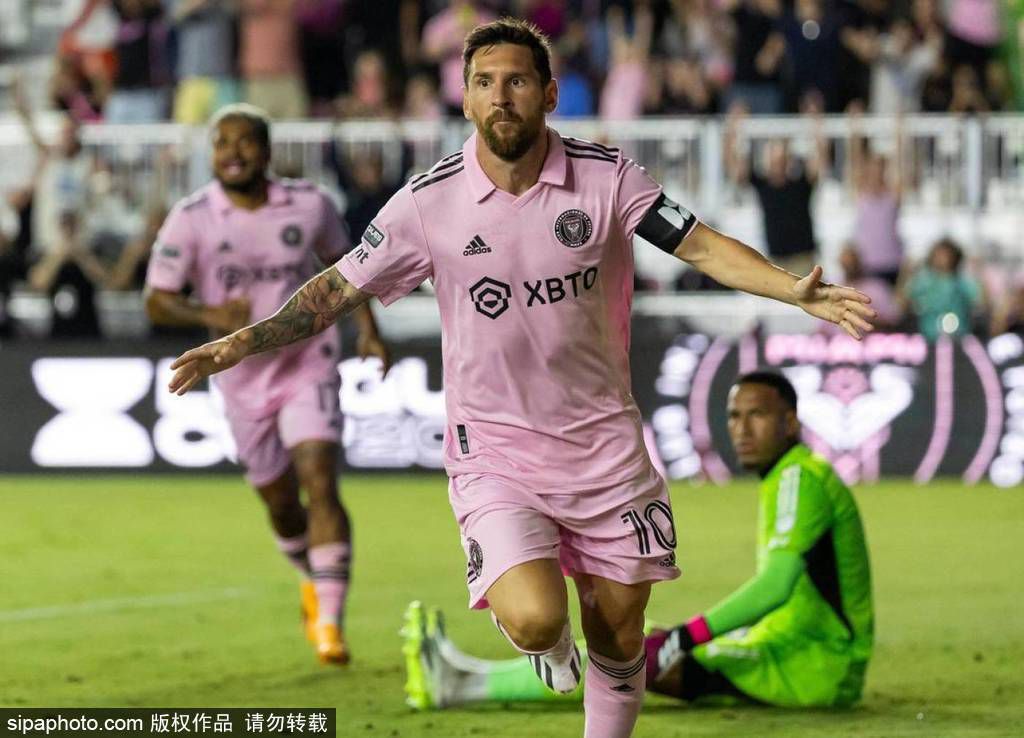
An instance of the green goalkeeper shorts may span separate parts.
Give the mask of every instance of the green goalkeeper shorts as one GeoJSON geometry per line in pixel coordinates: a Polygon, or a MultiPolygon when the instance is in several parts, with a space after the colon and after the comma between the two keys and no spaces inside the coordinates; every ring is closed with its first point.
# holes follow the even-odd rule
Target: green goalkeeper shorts
{"type": "Polygon", "coordinates": [[[849,705],[860,699],[867,662],[853,660],[842,644],[835,645],[821,641],[769,638],[755,627],[749,631],[726,634],[696,648],[684,662],[682,676],[682,696],[689,700],[712,694],[739,694],[762,703],[786,707],[828,707],[849,705]]]}

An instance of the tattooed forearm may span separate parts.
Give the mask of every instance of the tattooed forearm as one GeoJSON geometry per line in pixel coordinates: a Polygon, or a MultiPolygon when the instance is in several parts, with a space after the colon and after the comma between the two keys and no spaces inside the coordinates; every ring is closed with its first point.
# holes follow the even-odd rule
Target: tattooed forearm
{"type": "Polygon", "coordinates": [[[365,295],[350,285],[335,267],[330,267],[310,280],[292,296],[286,304],[274,315],[242,330],[240,337],[247,341],[249,353],[257,353],[274,349],[312,336],[322,331],[365,300],[365,295]]]}

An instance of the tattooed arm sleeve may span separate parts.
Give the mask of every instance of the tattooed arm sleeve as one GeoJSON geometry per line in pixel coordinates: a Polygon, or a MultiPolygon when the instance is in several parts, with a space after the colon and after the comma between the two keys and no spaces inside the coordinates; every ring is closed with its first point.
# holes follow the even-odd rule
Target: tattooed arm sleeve
{"type": "Polygon", "coordinates": [[[369,294],[360,290],[346,280],[336,267],[331,266],[311,279],[290,298],[275,314],[240,331],[239,337],[247,343],[249,353],[258,353],[278,348],[309,337],[321,332],[340,318],[351,312],[369,298],[369,294]]]}

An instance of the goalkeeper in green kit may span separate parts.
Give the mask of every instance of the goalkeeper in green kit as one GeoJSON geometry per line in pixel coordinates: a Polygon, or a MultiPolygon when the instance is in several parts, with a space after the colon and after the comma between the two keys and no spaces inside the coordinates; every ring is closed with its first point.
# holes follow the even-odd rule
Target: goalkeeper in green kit
{"type": "MultiPolygon", "coordinates": [[[[873,642],[873,612],[869,561],[863,528],[854,497],[826,461],[801,444],[796,393],[788,380],[776,373],[754,372],[738,378],[728,397],[728,431],[741,466],[761,476],[756,574],[725,599],[673,629],[651,631],[646,640],[648,690],[689,701],[712,696],[729,696],[785,707],[849,706],[860,698],[873,642]]],[[[404,629],[408,703],[422,710],[485,701],[581,700],[582,688],[567,697],[548,691],[530,658],[491,662],[464,654],[445,636],[441,613],[415,602],[407,609],[404,629]]]]}

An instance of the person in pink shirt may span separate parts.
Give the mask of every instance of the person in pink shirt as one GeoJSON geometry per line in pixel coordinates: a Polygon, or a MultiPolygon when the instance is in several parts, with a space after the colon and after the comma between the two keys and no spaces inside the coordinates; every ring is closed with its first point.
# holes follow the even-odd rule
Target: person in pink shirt
{"type": "Polygon", "coordinates": [[[449,6],[429,19],[424,26],[422,36],[422,51],[427,62],[438,65],[441,97],[449,112],[454,115],[461,111],[462,97],[462,38],[478,24],[487,23],[494,19],[494,15],[475,0],[450,0],[449,6]]]}
{"type": "MultiPolygon", "coordinates": [[[[319,263],[334,264],[351,245],[332,202],[320,188],[304,180],[281,180],[269,178],[270,146],[269,121],[264,111],[245,104],[222,107],[212,123],[212,158],[215,180],[175,205],[158,234],[146,276],[146,310],[154,324],[207,327],[216,335],[228,334],[250,322],[271,316],[283,300],[317,271],[319,263]],[[180,295],[186,285],[192,286],[192,298],[180,295]]],[[[339,362],[341,341],[334,330],[265,354],[217,377],[217,385],[224,397],[227,417],[247,479],[265,501],[279,549],[300,570],[305,631],[324,663],[348,663],[349,653],[342,631],[351,555],[351,524],[338,496],[336,469],[341,427],[339,362]],[[300,502],[299,489],[306,491],[308,508],[300,502]]],[[[387,371],[388,358],[367,305],[358,310],[360,356],[380,356],[387,371]]]]}
{"type": "Polygon", "coordinates": [[[727,286],[789,302],[860,337],[874,313],[861,293],[821,282],[820,266],[802,278],[774,267],[754,250],[703,225],[617,148],[561,136],[545,124],[558,99],[546,37],[522,21],[506,19],[475,28],[465,40],[463,113],[477,128],[461,149],[407,183],[376,216],[354,251],[302,287],[274,316],[181,355],[173,364],[170,392],[185,393],[204,377],[321,331],[374,295],[387,306],[431,278],[441,312],[447,424],[444,449],[450,496],[466,555],[470,606],[489,607],[497,627],[519,651],[530,655],[539,677],[554,691],[571,692],[581,678],[580,655],[573,643],[563,571],[576,581],[588,654],[584,700],[586,738],[624,738],[632,733],[644,691],[643,621],[652,583],[678,577],[675,561],[676,534],[668,491],[645,449],[640,414],[632,395],[628,354],[633,276],[632,242],[634,234],[689,263],[727,286]]]}

